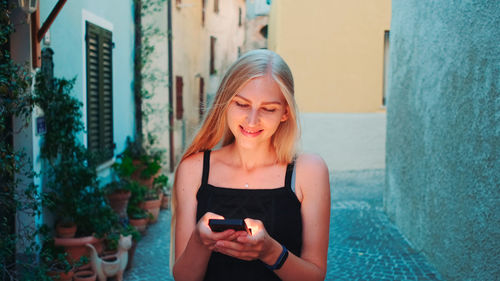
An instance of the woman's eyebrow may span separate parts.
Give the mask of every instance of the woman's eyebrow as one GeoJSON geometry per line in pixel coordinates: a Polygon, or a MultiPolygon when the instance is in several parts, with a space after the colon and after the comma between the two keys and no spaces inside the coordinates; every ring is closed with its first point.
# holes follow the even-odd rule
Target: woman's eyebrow
{"type": "MultiPolygon", "coordinates": [[[[279,105],[283,104],[279,101],[270,101],[268,102],[262,102],[263,105],[275,104],[279,105]]],[[[251,101],[238,94],[237,94],[234,96],[242,99],[249,103],[251,103],[251,101]]]]}

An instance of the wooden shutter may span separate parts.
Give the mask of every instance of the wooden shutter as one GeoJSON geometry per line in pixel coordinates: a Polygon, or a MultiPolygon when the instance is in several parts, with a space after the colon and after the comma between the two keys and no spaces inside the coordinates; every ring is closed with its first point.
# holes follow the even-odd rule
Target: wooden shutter
{"type": "Polygon", "coordinates": [[[86,46],[87,68],[87,123],[88,147],[90,151],[98,154],[100,163],[107,161],[113,157],[114,144],[113,135],[112,80],[112,51],[113,45],[111,32],[93,24],[86,22],[86,46]]]}
{"type": "Polygon", "coordinates": [[[199,82],[199,114],[200,120],[202,120],[204,112],[205,105],[204,104],[204,81],[203,77],[200,77],[199,82]]]}
{"type": "Polygon", "coordinates": [[[216,38],[213,36],[211,36],[210,39],[210,69],[209,73],[211,74],[215,74],[216,73],[215,66],[215,46],[216,38]]]}
{"type": "Polygon", "coordinates": [[[214,12],[217,13],[219,12],[219,0],[214,0],[214,12]]]}
{"type": "Polygon", "coordinates": [[[207,0],[201,0],[202,4],[202,26],[206,25],[205,24],[205,9],[206,3],[205,1],[207,0]]]}
{"type": "Polygon", "coordinates": [[[242,9],[243,8],[239,7],[238,23],[238,26],[242,26],[242,9]]]}
{"type": "Polygon", "coordinates": [[[179,120],[183,118],[183,78],[180,76],[176,76],[176,118],[179,120]]]}

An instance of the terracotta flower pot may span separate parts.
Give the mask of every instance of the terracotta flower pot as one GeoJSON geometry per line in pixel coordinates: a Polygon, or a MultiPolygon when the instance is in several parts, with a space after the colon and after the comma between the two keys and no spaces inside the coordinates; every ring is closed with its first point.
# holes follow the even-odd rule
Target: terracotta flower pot
{"type": "Polygon", "coordinates": [[[135,254],[135,252],[137,245],[137,243],[134,239],[132,242],[132,245],[128,252],[128,259],[127,263],[126,270],[128,270],[132,267],[133,263],[133,259],[135,254]]]}
{"type": "Polygon", "coordinates": [[[142,172],[145,168],[143,164],[142,164],[140,160],[133,160],[133,165],[138,168],[133,172],[132,176],[131,174],[131,179],[138,182],[138,183],[151,189],[153,186],[154,179],[159,176],[160,172],[160,170],[154,175],[149,178],[145,179],[141,178],[141,176],[140,176],[142,172]]]}
{"type": "Polygon", "coordinates": [[[129,223],[133,226],[140,232],[143,234],[147,231],[146,230],[148,222],[148,218],[143,218],[137,219],[129,218],[129,223]]]}
{"type": "Polygon", "coordinates": [[[56,226],[56,231],[59,237],[64,238],[72,238],[75,236],[77,229],[77,227],[75,223],[58,223],[56,226]]]}
{"type": "Polygon", "coordinates": [[[95,272],[94,272],[90,269],[86,269],[84,270],[80,270],[76,272],[75,273],[73,279],[75,281],[95,281],[97,277],[95,272]]]}
{"type": "Polygon", "coordinates": [[[148,223],[156,223],[156,221],[157,221],[160,209],[161,201],[160,199],[156,199],[154,200],[148,200],[143,202],[138,206],[142,209],[146,211],[152,215],[154,217],[148,221],[150,222],[148,223]]]}
{"type": "Polygon", "coordinates": [[[164,194],[163,199],[162,197],[161,209],[169,209],[170,207],[170,195],[168,194],[164,194]]]}
{"type": "Polygon", "coordinates": [[[127,218],[127,207],[129,199],[131,196],[131,191],[117,191],[108,195],[107,196],[108,200],[111,207],[118,215],[121,218],[127,218]]]}
{"type": "Polygon", "coordinates": [[[72,281],[72,279],[74,274],[75,273],[71,270],[67,272],[61,271],[48,271],[47,274],[52,280],[63,281],[72,281]]]}
{"type": "Polygon", "coordinates": [[[87,243],[91,244],[95,247],[98,252],[102,252],[103,248],[103,239],[98,239],[93,236],[86,236],[88,237],[72,238],[59,238],[55,237],[54,242],[55,246],[63,246],[68,254],[68,261],[72,264],[77,261],[79,261],[82,256],[90,257],[89,247],[85,247],[87,243]]]}

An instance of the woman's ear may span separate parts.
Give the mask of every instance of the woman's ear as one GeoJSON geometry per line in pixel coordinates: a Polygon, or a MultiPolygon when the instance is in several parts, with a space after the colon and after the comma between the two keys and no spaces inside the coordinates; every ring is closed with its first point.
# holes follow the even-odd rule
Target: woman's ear
{"type": "Polygon", "coordinates": [[[282,116],[280,121],[282,122],[286,122],[284,121],[288,120],[289,116],[289,110],[288,105],[285,109],[285,110],[282,116]]]}

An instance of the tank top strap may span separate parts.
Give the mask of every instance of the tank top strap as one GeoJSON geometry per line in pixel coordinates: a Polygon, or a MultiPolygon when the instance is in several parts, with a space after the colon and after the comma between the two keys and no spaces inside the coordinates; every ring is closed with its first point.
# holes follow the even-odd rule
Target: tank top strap
{"type": "Polygon", "coordinates": [[[204,150],[203,164],[202,181],[202,185],[206,185],[208,182],[209,171],[210,165],[210,156],[211,150],[206,150],[205,152],[204,150]]]}
{"type": "Polygon", "coordinates": [[[292,189],[292,177],[294,170],[295,158],[292,162],[287,165],[287,167],[285,177],[285,187],[288,188],[292,189]]]}

